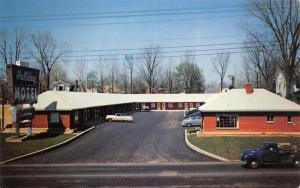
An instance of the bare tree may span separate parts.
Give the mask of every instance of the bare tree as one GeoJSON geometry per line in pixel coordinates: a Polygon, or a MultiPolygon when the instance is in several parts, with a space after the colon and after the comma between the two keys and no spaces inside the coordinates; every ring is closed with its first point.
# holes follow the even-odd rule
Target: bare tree
{"type": "Polygon", "coordinates": [[[76,78],[79,82],[79,83],[85,92],[87,88],[86,89],[87,69],[87,65],[85,60],[81,59],[81,60],[76,62],[73,67],[73,72],[76,78]]]}
{"type": "Polygon", "coordinates": [[[132,95],[133,92],[133,82],[132,84],[133,78],[134,63],[134,59],[133,55],[125,55],[125,59],[128,65],[128,67],[130,71],[130,91],[132,95]]]}
{"type": "Polygon", "coordinates": [[[20,28],[17,28],[12,31],[14,32],[9,32],[2,30],[0,33],[0,53],[3,64],[2,64],[1,68],[3,72],[3,76],[5,77],[6,75],[6,65],[15,63],[16,61],[21,60],[21,55],[23,54],[26,41],[26,35],[25,30],[20,28]]]}
{"type": "Polygon", "coordinates": [[[58,63],[56,63],[55,65],[54,63],[51,73],[51,81],[53,82],[61,80],[66,81],[70,80],[69,79],[69,76],[67,71],[65,69],[62,64],[58,63]]]}
{"type": "Polygon", "coordinates": [[[247,44],[247,48],[251,50],[247,52],[248,56],[248,60],[251,65],[248,65],[249,67],[252,66],[253,71],[262,77],[262,82],[260,86],[270,91],[274,92],[275,90],[274,83],[277,71],[277,66],[279,59],[278,55],[277,46],[273,45],[268,42],[264,42],[262,38],[266,39],[269,37],[262,35],[257,34],[259,33],[255,34],[255,39],[253,39],[254,34],[253,36],[252,34],[246,43],[247,44]],[[256,39],[259,39],[260,43],[258,43],[256,39]]]}
{"type": "Polygon", "coordinates": [[[109,66],[110,64],[108,76],[109,88],[110,93],[113,93],[118,92],[119,88],[119,77],[118,79],[119,71],[119,67],[117,66],[117,62],[114,62],[110,60],[110,57],[109,60],[109,66]]]}
{"type": "Polygon", "coordinates": [[[204,77],[202,71],[194,62],[195,61],[191,53],[187,51],[181,61],[176,67],[176,72],[175,74],[177,79],[182,86],[185,90],[186,93],[196,93],[203,92],[205,89],[204,77]]]}
{"type": "Polygon", "coordinates": [[[57,45],[55,41],[50,34],[50,33],[46,32],[42,33],[38,32],[32,35],[32,41],[35,48],[36,52],[32,54],[37,63],[39,64],[41,71],[42,78],[45,82],[45,86],[47,90],[49,89],[51,72],[52,69],[55,64],[58,63],[62,55],[63,49],[57,45]]]}
{"type": "Polygon", "coordinates": [[[148,85],[149,91],[151,95],[153,89],[156,87],[157,81],[158,81],[156,76],[158,71],[158,69],[160,62],[160,47],[158,46],[154,46],[153,44],[149,47],[144,49],[143,53],[142,54],[141,73],[142,73],[145,80],[148,85]]]}
{"type": "MultiPolygon", "coordinates": [[[[298,52],[300,44],[300,18],[299,16],[300,4],[299,0],[251,0],[251,11],[256,18],[262,22],[263,26],[261,29],[265,32],[267,31],[269,35],[273,36],[274,42],[273,44],[277,46],[280,57],[280,61],[278,63],[279,67],[283,73],[286,81],[286,98],[291,99],[292,83],[296,75],[296,68],[300,61],[297,57],[299,54],[298,52]]],[[[253,32],[249,32],[257,42],[263,46],[262,41],[258,38],[254,37],[256,36],[253,32]]]]}
{"type": "Polygon", "coordinates": [[[243,59],[242,70],[243,68],[242,72],[244,73],[245,79],[247,83],[251,83],[252,80],[253,70],[251,66],[251,64],[248,58],[249,57],[244,56],[243,59]]]}
{"type": "Polygon", "coordinates": [[[223,89],[224,79],[225,75],[226,77],[226,73],[230,58],[230,53],[228,52],[218,52],[216,56],[217,57],[212,58],[212,60],[213,66],[215,70],[219,76],[220,77],[220,81],[221,93],[223,89]]]}
{"type": "Polygon", "coordinates": [[[175,82],[175,75],[172,64],[171,60],[170,59],[169,65],[165,73],[166,80],[168,91],[169,89],[169,93],[172,93],[175,82]]]}
{"type": "Polygon", "coordinates": [[[104,91],[104,87],[107,74],[107,64],[105,60],[104,60],[102,56],[99,56],[99,60],[97,64],[97,67],[98,79],[100,82],[100,92],[103,93],[104,91]]]}

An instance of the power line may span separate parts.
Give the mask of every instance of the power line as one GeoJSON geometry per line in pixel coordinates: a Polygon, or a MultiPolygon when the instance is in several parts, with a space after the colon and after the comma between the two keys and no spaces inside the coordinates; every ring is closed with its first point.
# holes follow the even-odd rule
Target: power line
{"type": "MultiPolygon", "coordinates": [[[[64,57],[91,57],[108,56],[117,56],[134,55],[141,55],[146,54],[145,52],[142,52],[138,53],[133,53],[127,54],[123,53],[111,54],[97,54],[79,55],[61,55],[64,57]]],[[[223,48],[205,49],[192,49],[188,51],[197,52],[214,51],[226,51],[240,49],[247,49],[252,48],[254,47],[250,47],[244,46],[246,47],[239,47],[223,48]]],[[[187,51],[185,50],[181,50],[177,51],[164,51],[158,53],[160,54],[179,53],[184,53],[187,51]]],[[[257,47],[259,47],[258,45],[257,47]]]]}
{"type": "MultiPolygon", "coordinates": [[[[161,49],[176,49],[185,48],[185,50],[171,51],[161,51],[160,53],[164,54],[165,53],[180,53],[188,51],[218,51],[225,50],[223,51],[235,49],[252,48],[247,46],[233,47],[222,48],[204,49],[188,49],[190,48],[201,47],[222,46],[241,45],[252,44],[256,44],[256,42],[237,42],[235,43],[223,43],[207,44],[187,45],[170,46],[158,47],[161,49]]],[[[63,51],[63,53],[76,53],[103,52],[124,51],[142,51],[146,49],[152,49],[147,47],[148,48],[127,48],[113,49],[109,49],[83,50],[63,51]]],[[[106,54],[102,54],[90,55],[92,54],[87,55],[81,54],[83,55],[62,55],[65,57],[72,57],[93,56],[111,56],[130,55],[130,54],[135,55],[144,54],[144,52],[137,52],[135,53],[124,53],[106,54]]],[[[275,41],[263,41],[261,42],[270,43],[267,45],[272,45],[274,46],[275,41]]],[[[33,54],[31,53],[20,53],[23,54],[33,54]]]]}
{"type": "MultiPolygon", "coordinates": [[[[209,44],[205,44],[187,45],[169,46],[160,47],[160,49],[167,49],[180,48],[184,48],[201,47],[218,46],[238,45],[249,44],[254,44],[257,42],[237,42],[235,43],[221,43],[209,44]]],[[[68,53],[73,52],[79,52],[77,53],[84,52],[95,52],[112,51],[134,51],[148,49],[150,48],[120,48],[118,49],[105,49],[87,50],[82,50],[64,51],[68,53]]],[[[274,43],[277,41],[261,41],[264,42],[270,43],[274,43]]]]}
{"type": "Polygon", "coordinates": [[[232,12],[238,10],[236,11],[246,10],[247,6],[238,6],[232,7],[212,7],[208,8],[198,7],[183,8],[163,9],[138,10],[132,11],[121,11],[105,12],[83,13],[79,13],[57,14],[44,15],[14,16],[4,16],[0,17],[0,21],[30,21],[59,20],[82,19],[95,19],[95,18],[99,19],[108,18],[141,17],[155,16],[172,15],[177,15],[199,13],[197,14],[204,13],[210,13],[221,12],[224,10],[232,12]],[[81,16],[79,17],[73,17],[75,16],[81,16]]]}
{"type": "MultiPolygon", "coordinates": [[[[98,41],[100,44],[100,42],[105,43],[129,43],[146,42],[164,41],[173,41],[188,40],[203,39],[207,39],[224,38],[232,38],[241,37],[245,37],[248,35],[226,35],[220,36],[222,35],[217,35],[215,36],[210,36],[196,37],[192,37],[174,38],[166,38],[150,39],[140,40],[122,41],[112,41],[114,42],[108,41],[98,41]]],[[[97,41],[89,41],[85,42],[75,42],[71,43],[72,45],[83,44],[93,43],[97,43],[97,41]]]]}
{"type": "MultiPolygon", "coordinates": [[[[222,19],[234,18],[247,17],[250,15],[234,15],[232,16],[224,16],[210,17],[192,18],[172,19],[164,19],[154,20],[136,21],[116,22],[96,23],[87,23],[67,24],[62,24],[64,25],[58,24],[38,25],[24,25],[23,27],[31,28],[34,27],[57,27],[61,28],[66,27],[71,27],[90,26],[98,26],[117,25],[136,24],[141,24],[156,23],[175,22],[180,22],[184,21],[187,22],[202,20],[222,19]]],[[[7,26],[7,25],[3,27],[15,27],[13,26],[7,26]]]]}
{"type": "MultiPolygon", "coordinates": [[[[189,56],[197,57],[200,56],[208,56],[220,54],[228,54],[226,53],[235,54],[241,54],[243,53],[256,52],[252,50],[246,50],[244,51],[239,51],[221,52],[207,53],[193,54],[189,54],[189,56]]],[[[80,59],[70,59],[66,60],[64,59],[61,61],[65,62],[69,62],[86,61],[92,62],[95,61],[99,61],[99,58],[95,59],[89,59],[84,58],[80,59]]],[[[101,58],[101,60],[106,61],[116,61],[125,60],[125,58],[113,58],[110,57],[106,58],[101,58]]],[[[184,55],[169,55],[165,56],[159,56],[156,58],[178,58],[186,56],[184,55]]],[[[136,56],[132,58],[135,60],[140,60],[144,58],[140,56],[136,56]]],[[[29,58],[32,59],[33,59],[33,57],[29,58]]],[[[280,49],[276,49],[274,50],[278,50],[280,49]]]]}
{"type": "MultiPolygon", "coordinates": [[[[221,54],[225,54],[228,52],[220,52],[216,53],[209,53],[195,54],[188,55],[191,56],[195,57],[202,56],[207,56],[221,54]]],[[[95,61],[99,61],[99,57],[98,59],[84,59],[78,60],[80,59],[67,60],[62,61],[64,62],[69,62],[86,61],[90,61],[88,62],[95,61]]],[[[105,58],[100,60],[107,61],[118,61],[126,59],[124,58],[105,58]]],[[[158,57],[159,58],[173,58],[184,57],[184,55],[172,55],[168,56],[158,57]]],[[[231,54],[240,54],[244,53],[255,52],[250,50],[248,51],[235,51],[229,53],[231,54]]],[[[139,60],[144,59],[141,57],[135,57],[132,59],[139,60]]]]}

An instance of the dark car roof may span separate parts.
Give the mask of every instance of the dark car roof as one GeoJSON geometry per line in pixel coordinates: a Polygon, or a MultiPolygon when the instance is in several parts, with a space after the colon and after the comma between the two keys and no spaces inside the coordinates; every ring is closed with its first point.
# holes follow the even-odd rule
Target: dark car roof
{"type": "Polygon", "coordinates": [[[261,143],[265,145],[274,144],[278,144],[276,142],[270,141],[264,141],[261,143]]]}

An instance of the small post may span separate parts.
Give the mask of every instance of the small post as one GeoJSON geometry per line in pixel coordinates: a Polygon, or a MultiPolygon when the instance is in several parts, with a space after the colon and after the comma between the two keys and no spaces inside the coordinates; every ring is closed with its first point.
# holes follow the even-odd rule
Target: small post
{"type": "Polygon", "coordinates": [[[4,94],[5,96],[4,89],[4,83],[3,82],[5,81],[2,81],[1,85],[2,89],[1,87],[2,91],[2,120],[1,127],[0,128],[3,129],[5,128],[4,123],[4,102],[5,98],[4,94]]]}
{"type": "MultiPolygon", "coordinates": [[[[32,136],[32,118],[31,121],[27,131],[27,136],[32,136]]],[[[33,105],[34,104],[30,103],[30,107],[28,108],[33,109],[33,105]]],[[[33,113],[33,112],[32,111],[32,113],[33,113]]]]}

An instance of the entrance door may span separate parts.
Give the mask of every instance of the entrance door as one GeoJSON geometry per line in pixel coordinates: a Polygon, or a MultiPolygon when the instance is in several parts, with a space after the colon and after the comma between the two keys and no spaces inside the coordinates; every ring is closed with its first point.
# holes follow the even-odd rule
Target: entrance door
{"type": "Polygon", "coordinates": [[[160,103],[157,103],[157,110],[160,110],[161,106],[160,108],[160,103]]]}
{"type": "Polygon", "coordinates": [[[185,103],[185,109],[186,109],[190,108],[188,107],[188,103],[185,103]]]}
{"type": "Polygon", "coordinates": [[[165,103],[162,103],[162,110],[165,110],[165,103]]]}

